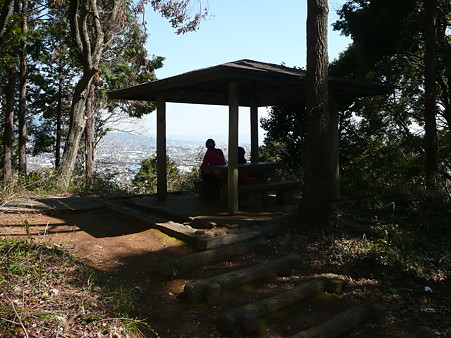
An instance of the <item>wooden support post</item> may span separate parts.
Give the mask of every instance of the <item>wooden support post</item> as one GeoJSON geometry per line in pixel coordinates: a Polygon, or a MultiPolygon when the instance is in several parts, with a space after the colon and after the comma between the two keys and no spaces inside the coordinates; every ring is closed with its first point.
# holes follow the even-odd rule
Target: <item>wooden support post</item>
{"type": "Polygon", "coordinates": [[[239,89],[237,81],[229,81],[229,124],[228,147],[228,213],[232,215],[238,213],[238,171],[237,167],[238,161],[238,127],[239,105],[239,89]]]}
{"type": "Polygon", "coordinates": [[[259,161],[259,155],[258,148],[259,150],[258,139],[258,107],[256,104],[252,104],[250,108],[250,116],[251,138],[251,163],[255,163],[259,161]]]}
{"type": "Polygon", "coordinates": [[[166,151],[166,103],[162,97],[158,97],[157,100],[157,160],[157,198],[160,200],[165,200],[167,196],[167,184],[166,151]]]}
{"type": "Polygon", "coordinates": [[[337,98],[330,94],[329,104],[330,122],[330,151],[331,187],[331,200],[339,200],[340,198],[339,166],[339,133],[338,110],[338,103],[337,98]]]}

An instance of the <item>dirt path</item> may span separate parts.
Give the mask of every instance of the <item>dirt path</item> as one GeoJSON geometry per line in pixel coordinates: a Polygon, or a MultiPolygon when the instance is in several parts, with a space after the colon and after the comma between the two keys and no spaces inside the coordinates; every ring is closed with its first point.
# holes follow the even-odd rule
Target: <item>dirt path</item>
{"type": "Polygon", "coordinates": [[[149,225],[129,218],[121,214],[100,209],[96,209],[88,211],[65,213],[56,213],[52,216],[40,213],[22,213],[18,214],[0,213],[0,236],[7,238],[27,237],[25,226],[27,222],[30,227],[30,234],[36,241],[62,245],[73,254],[91,266],[102,271],[118,273],[128,277],[137,275],[142,270],[149,270],[157,263],[172,256],[185,254],[188,250],[184,247],[184,243],[153,229],[149,229],[149,225]],[[139,266],[133,266],[135,262],[139,262],[139,266]],[[146,257],[146,259],[136,259],[141,257],[146,257]]]}
{"type": "MultiPolygon", "coordinates": [[[[94,209],[85,211],[57,213],[50,215],[42,213],[0,213],[0,236],[7,238],[28,237],[25,224],[29,224],[29,235],[38,241],[62,245],[72,254],[93,267],[119,277],[130,286],[141,291],[142,310],[138,315],[142,318],[147,318],[151,326],[163,337],[226,337],[216,329],[215,320],[224,311],[291,288],[299,284],[305,276],[327,272],[343,273],[343,271],[334,271],[325,259],[330,252],[314,239],[303,236],[280,236],[273,239],[270,251],[273,256],[295,250],[305,259],[301,273],[278,277],[273,280],[245,286],[226,294],[223,303],[211,306],[202,303],[189,305],[180,298],[184,286],[189,280],[181,278],[165,279],[154,274],[156,265],[172,258],[186,255],[193,252],[186,244],[149,227],[149,225],[105,209],[94,209]]],[[[449,305],[443,296],[450,297],[446,292],[433,285],[434,294],[421,294],[423,286],[412,280],[387,281],[385,272],[380,276],[373,275],[378,272],[372,266],[360,267],[347,266],[343,268],[346,272],[350,288],[343,296],[318,297],[315,301],[265,319],[257,337],[283,337],[290,333],[297,332],[314,323],[362,301],[381,302],[388,305],[390,315],[383,325],[369,325],[354,332],[349,336],[382,337],[401,337],[422,325],[433,327],[443,334],[451,334],[449,327],[449,305]],[[400,295],[404,298],[401,302],[400,295]]],[[[244,256],[207,267],[191,276],[194,281],[268,259],[250,255],[244,256]]],[[[243,336],[238,330],[230,336],[243,336]]]]}

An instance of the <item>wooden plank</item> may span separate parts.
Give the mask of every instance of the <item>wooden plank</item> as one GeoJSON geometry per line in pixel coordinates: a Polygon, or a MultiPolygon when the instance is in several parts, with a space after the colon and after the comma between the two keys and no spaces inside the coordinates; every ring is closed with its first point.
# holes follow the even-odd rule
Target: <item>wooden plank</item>
{"type": "Polygon", "coordinates": [[[253,251],[257,245],[262,241],[259,240],[254,240],[249,242],[232,245],[196,253],[190,255],[169,260],[159,264],[158,271],[168,276],[182,275],[210,264],[226,259],[242,255],[253,251]]]}
{"type": "Polygon", "coordinates": [[[281,273],[290,268],[293,261],[300,260],[300,255],[296,254],[292,254],[281,258],[273,260],[247,268],[212,277],[208,279],[199,281],[200,282],[185,285],[184,293],[190,301],[200,301],[204,299],[205,292],[210,285],[215,284],[219,284],[221,290],[229,289],[240,285],[254,281],[271,278],[276,274],[281,273]]]}

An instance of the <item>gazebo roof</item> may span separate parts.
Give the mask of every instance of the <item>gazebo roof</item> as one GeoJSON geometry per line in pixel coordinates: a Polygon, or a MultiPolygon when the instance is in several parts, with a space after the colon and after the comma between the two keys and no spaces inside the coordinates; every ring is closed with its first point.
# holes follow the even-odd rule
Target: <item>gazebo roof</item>
{"type": "MultiPolygon", "coordinates": [[[[109,92],[109,97],[115,99],[156,101],[160,95],[166,102],[223,105],[229,105],[228,90],[228,82],[233,80],[238,82],[239,90],[239,106],[250,106],[254,104],[258,106],[269,106],[279,104],[291,104],[305,101],[306,71],[299,69],[245,59],[192,71],[175,76],[127,88],[109,92]]],[[[329,77],[329,90],[342,97],[355,97],[379,95],[388,93],[389,89],[384,86],[331,77],[329,77]]]]}

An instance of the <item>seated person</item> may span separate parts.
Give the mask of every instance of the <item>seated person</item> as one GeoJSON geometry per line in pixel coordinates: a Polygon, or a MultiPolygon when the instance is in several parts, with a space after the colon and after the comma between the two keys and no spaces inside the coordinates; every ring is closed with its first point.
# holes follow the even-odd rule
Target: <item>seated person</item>
{"type": "Polygon", "coordinates": [[[239,164],[246,163],[247,163],[247,161],[245,157],[245,151],[243,147],[238,147],[238,162],[239,164]]]}
{"type": "Polygon", "coordinates": [[[200,168],[201,170],[201,178],[204,180],[220,180],[221,178],[212,174],[204,172],[204,167],[211,165],[221,165],[226,164],[225,158],[222,150],[215,148],[215,141],[212,139],[208,139],[205,143],[207,150],[204,156],[203,161],[200,168]]]}
{"type": "MultiPolygon", "coordinates": [[[[252,179],[248,172],[241,172],[240,171],[238,181],[239,179],[239,183],[246,183],[251,182],[252,179]]],[[[242,164],[247,163],[247,161],[245,157],[245,151],[243,147],[238,147],[238,164],[242,164]]]]}

